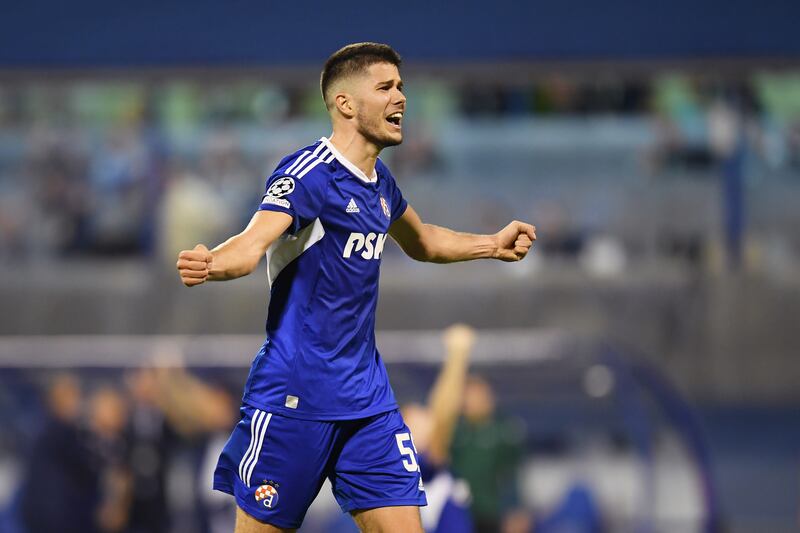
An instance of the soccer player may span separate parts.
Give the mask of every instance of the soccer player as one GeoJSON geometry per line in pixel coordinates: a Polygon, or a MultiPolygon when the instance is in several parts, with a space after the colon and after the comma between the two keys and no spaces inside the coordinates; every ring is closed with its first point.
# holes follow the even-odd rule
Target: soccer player
{"type": "Polygon", "coordinates": [[[253,272],[265,253],[271,294],[266,327],[267,339],[253,361],[243,396],[242,416],[221,455],[214,478],[214,487],[235,496],[238,507],[236,533],[262,533],[297,529],[326,476],[331,480],[334,495],[344,512],[350,512],[362,531],[422,533],[418,507],[427,503],[409,428],[404,424],[375,343],[374,328],[380,260],[388,234],[415,260],[443,263],[485,258],[516,262],[525,257],[536,237],[534,226],[514,220],[494,235],[467,234],[424,223],[403,197],[387,167],[377,158],[382,149],[401,143],[406,100],[399,71],[401,58],[390,46],[374,43],[348,44],[327,59],[321,75],[321,92],[331,117],[333,134],[285,157],[269,177],[260,206],[245,229],[210,251],[203,245],[180,252],[177,267],[183,283],[191,287],[205,282],[235,279],[253,272]]]}

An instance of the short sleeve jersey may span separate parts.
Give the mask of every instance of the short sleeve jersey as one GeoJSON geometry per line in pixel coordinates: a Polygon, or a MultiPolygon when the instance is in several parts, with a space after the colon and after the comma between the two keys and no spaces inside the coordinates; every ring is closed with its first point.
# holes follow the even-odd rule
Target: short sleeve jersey
{"type": "Polygon", "coordinates": [[[259,209],[286,213],[293,218],[289,230],[267,250],[267,274],[271,292],[266,328],[267,340],[253,362],[245,389],[244,402],[292,417],[313,420],[337,420],[362,418],[397,408],[385,367],[377,350],[374,331],[381,257],[391,224],[404,213],[407,205],[390,172],[379,159],[376,163],[376,179],[370,181],[324,138],[283,159],[268,179],[259,209]]]}

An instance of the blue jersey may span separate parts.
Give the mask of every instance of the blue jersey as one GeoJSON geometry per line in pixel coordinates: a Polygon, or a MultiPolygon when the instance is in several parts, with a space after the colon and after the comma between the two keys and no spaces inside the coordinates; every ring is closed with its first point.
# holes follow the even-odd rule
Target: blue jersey
{"type": "Polygon", "coordinates": [[[244,401],[254,406],[291,417],[313,420],[342,420],[368,417],[397,407],[384,365],[376,347],[374,330],[380,262],[390,225],[403,214],[407,205],[387,168],[378,159],[373,177],[369,177],[344,158],[324,136],[321,140],[283,159],[267,181],[266,190],[259,209],[283,212],[293,217],[290,229],[267,250],[267,273],[271,291],[267,322],[267,339],[253,363],[245,389],[244,401]]]}

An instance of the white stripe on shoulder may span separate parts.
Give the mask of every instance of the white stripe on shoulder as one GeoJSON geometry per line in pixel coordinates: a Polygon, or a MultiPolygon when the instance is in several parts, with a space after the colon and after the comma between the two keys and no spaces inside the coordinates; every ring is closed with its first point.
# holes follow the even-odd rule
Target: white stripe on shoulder
{"type": "Polygon", "coordinates": [[[306,165],[316,159],[316,158],[325,146],[323,143],[320,143],[310,156],[305,158],[299,165],[295,166],[293,164],[294,169],[287,169],[287,173],[295,175],[306,165]]]}
{"type": "Polygon", "coordinates": [[[250,488],[250,482],[253,471],[258,461],[262,448],[267,428],[272,417],[272,413],[268,413],[264,422],[261,429],[260,433],[257,447],[254,455],[254,459],[251,463],[246,473],[247,480],[246,481],[246,485],[250,488]]]}
{"type": "Polygon", "coordinates": [[[302,161],[310,155],[311,153],[310,151],[306,150],[299,156],[289,168],[287,168],[285,172],[288,174],[292,172],[295,167],[302,161]]]}
{"type": "Polygon", "coordinates": [[[315,167],[324,161],[320,160],[322,159],[318,159],[306,167],[301,173],[297,174],[298,179],[303,177],[315,167]]]}
{"type": "Polygon", "coordinates": [[[297,176],[300,171],[308,164],[316,161],[318,155],[320,151],[324,146],[323,144],[320,144],[310,156],[304,159],[302,163],[295,167],[291,172],[287,171],[287,173],[297,176]]]}
{"type": "Polygon", "coordinates": [[[325,148],[325,144],[321,142],[320,143],[316,148],[313,153],[316,156],[318,156],[323,148],[325,148]]]}

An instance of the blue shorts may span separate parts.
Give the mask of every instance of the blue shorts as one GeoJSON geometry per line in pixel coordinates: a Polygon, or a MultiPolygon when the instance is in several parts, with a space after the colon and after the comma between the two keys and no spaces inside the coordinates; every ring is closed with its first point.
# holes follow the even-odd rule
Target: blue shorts
{"type": "Polygon", "coordinates": [[[214,474],[214,489],[232,494],[243,511],[260,521],[283,528],[299,528],[308,508],[317,495],[326,477],[330,479],[334,495],[343,512],[389,506],[423,506],[427,504],[416,454],[409,431],[397,409],[362,419],[349,421],[311,421],[292,418],[260,410],[246,405],[241,408],[242,417],[224,448],[214,474]]]}

